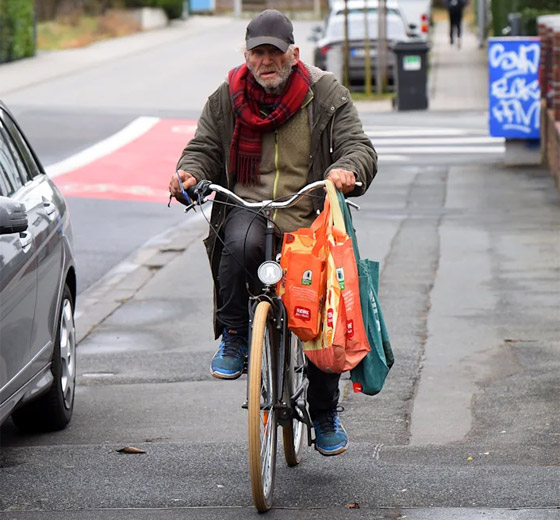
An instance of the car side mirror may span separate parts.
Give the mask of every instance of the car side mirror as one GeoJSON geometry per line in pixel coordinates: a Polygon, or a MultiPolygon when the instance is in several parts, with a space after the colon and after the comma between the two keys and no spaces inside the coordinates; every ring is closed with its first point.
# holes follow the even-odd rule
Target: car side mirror
{"type": "Polygon", "coordinates": [[[15,201],[7,197],[0,196],[0,235],[24,232],[28,227],[28,219],[26,209],[24,204],[15,201]]]}

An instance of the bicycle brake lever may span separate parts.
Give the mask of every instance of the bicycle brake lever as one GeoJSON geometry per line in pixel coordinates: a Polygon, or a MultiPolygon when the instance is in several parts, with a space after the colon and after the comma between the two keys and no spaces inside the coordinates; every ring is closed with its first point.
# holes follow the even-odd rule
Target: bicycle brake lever
{"type": "Polygon", "coordinates": [[[207,180],[200,180],[194,189],[194,194],[198,197],[203,198],[210,194],[212,190],[208,189],[211,184],[211,181],[207,180]]]}

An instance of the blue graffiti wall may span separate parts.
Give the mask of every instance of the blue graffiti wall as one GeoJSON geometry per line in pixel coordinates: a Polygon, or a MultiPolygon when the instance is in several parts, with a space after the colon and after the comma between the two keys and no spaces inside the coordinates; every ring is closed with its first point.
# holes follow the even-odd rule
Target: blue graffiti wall
{"type": "Polygon", "coordinates": [[[538,139],[540,135],[540,87],[538,75],[540,56],[540,42],[538,38],[522,37],[518,38],[490,38],[488,49],[489,77],[489,128],[491,136],[496,137],[527,139],[538,139]]]}

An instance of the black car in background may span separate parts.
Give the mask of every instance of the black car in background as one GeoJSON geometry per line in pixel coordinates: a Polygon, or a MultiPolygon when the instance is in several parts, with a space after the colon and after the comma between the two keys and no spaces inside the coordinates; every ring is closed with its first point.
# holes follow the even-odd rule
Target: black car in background
{"type": "Polygon", "coordinates": [[[71,224],[66,202],[58,189],[45,173],[41,164],[14,118],[4,104],[0,101],[0,425],[11,415],[16,426],[22,431],[45,431],[63,429],[71,419],[74,403],[76,367],[76,340],[74,321],[74,313],[76,298],[76,277],[73,253],[71,224]]]}

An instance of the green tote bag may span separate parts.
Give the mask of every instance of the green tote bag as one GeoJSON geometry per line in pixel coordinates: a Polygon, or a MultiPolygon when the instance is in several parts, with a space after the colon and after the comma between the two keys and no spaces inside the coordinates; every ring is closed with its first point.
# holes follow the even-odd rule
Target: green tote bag
{"type": "Polygon", "coordinates": [[[374,395],[380,392],[383,387],[387,375],[394,362],[394,358],[390,341],[377,294],[379,281],[379,262],[360,258],[358,246],[353,226],[350,212],[344,200],[344,196],[339,192],[338,194],[344,214],[347,233],[352,238],[358,269],[360,288],[360,298],[362,314],[371,350],[357,366],[351,370],[351,378],[355,391],[370,395],[374,395]]]}

